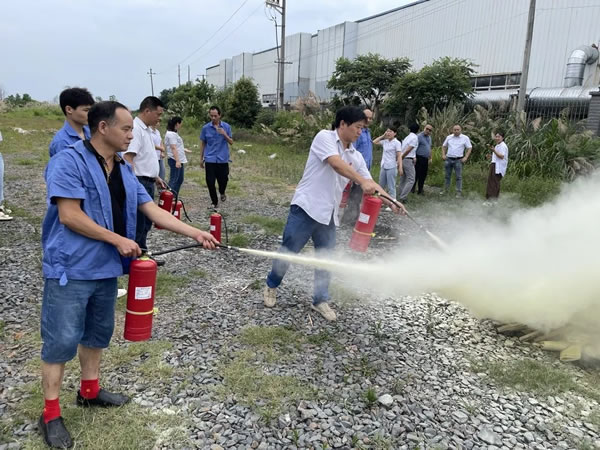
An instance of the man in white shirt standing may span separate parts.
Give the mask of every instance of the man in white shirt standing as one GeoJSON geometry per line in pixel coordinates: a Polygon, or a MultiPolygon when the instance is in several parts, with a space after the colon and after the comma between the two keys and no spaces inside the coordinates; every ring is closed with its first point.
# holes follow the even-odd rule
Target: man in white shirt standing
{"type": "Polygon", "coordinates": [[[401,201],[405,201],[415,182],[416,149],[419,147],[417,134],[419,130],[419,126],[416,122],[409,126],[410,134],[402,141],[402,169],[400,172],[401,177],[400,178],[398,192],[398,199],[401,201]]]}
{"type": "Polygon", "coordinates": [[[508,162],[508,148],[504,140],[504,131],[498,130],[495,135],[496,146],[492,146],[491,162],[486,191],[486,199],[496,199],[499,197],[501,180],[505,176],[508,162]]]}
{"type": "MultiPolygon", "coordinates": [[[[295,191],[283,235],[283,240],[280,252],[299,253],[311,237],[317,254],[332,250],[335,246],[338,221],[338,210],[343,190],[349,180],[357,183],[366,194],[372,194],[376,191],[385,192],[371,177],[363,157],[351,144],[359,137],[366,122],[366,116],[360,108],[347,106],[337,111],[333,131],[322,130],[314,137],[302,178],[295,191]]],[[[315,270],[313,303],[312,308],[318,312],[327,320],[332,321],[336,319],[336,313],[328,306],[330,274],[324,270],[315,270]]],[[[276,291],[289,267],[289,263],[275,258],[270,274],[268,274],[264,291],[264,305],[272,308],[276,303],[276,291]]],[[[384,200],[397,212],[401,211],[396,205],[384,200]]]]}
{"type": "MultiPolygon", "coordinates": [[[[163,103],[157,97],[148,96],[141,102],[138,116],[134,119],[133,138],[127,150],[124,154],[124,158],[132,165],[135,174],[150,196],[154,199],[155,195],[155,185],[166,187],[163,181],[159,176],[159,166],[151,127],[157,126],[164,109],[163,103]]],[[[147,249],[146,237],[152,226],[152,222],[138,209],[135,242],[143,249],[147,249]]]]}
{"type": "Polygon", "coordinates": [[[462,128],[459,124],[453,126],[453,133],[445,138],[442,148],[442,158],[445,162],[445,190],[440,193],[444,194],[449,191],[451,180],[452,170],[455,170],[456,180],[456,197],[462,197],[462,165],[467,162],[472,150],[471,142],[468,136],[462,134],[462,128]]]}

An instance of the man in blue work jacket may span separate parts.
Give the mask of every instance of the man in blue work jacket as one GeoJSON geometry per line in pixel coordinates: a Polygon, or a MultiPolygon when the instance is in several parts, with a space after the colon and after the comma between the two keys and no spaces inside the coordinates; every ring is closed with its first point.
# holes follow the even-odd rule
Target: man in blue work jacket
{"type": "Polygon", "coordinates": [[[62,91],[59,97],[59,103],[64,115],[66,119],[62,128],[54,136],[49,146],[49,155],[50,157],[81,140],[90,139],[90,131],[88,125],[88,113],[93,104],[95,103],[93,97],[87,89],[74,87],[66,89],[62,91]]]}
{"type": "Polygon", "coordinates": [[[133,173],[131,166],[116,154],[127,149],[132,137],[133,119],[126,107],[117,102],[102,102],[93,106],[89,112],[91,139],[79,142],[51,158],[46,171],[48,209],[42,229],[44,291],[41,318],[42,352],[42,383],[45,406],[39,421],[39,427],[46,443],[53,448],[70,448],[73,442],[61,416],[59,397],[65,363],[79,354],[81,369],[81,387],[77,395],[77,404],[83,407],[94,406],[119,406],[129,401],[127,396],[100,389],[98,381],[102,349],[108,347],[114,328],[114,312],[117,289],[117,277],[127,272],[130,258],[141,255],[141,249],[135,241],[136,219],[138,209],[161,227],[190,237],[203,244],[205,248],[214,249],[216,241],[210,234],[186,225],[156,205],[133,173]]]}

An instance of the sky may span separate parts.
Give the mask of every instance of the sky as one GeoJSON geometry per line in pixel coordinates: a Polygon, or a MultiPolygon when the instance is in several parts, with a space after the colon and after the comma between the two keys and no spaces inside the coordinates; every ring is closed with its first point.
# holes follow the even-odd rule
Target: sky
{"type": "MultiPolygon", "coordinates": [[[[256,52],[275,46],[275,27],[267,17],[263,0],[101,0],[20,0],[16,2],[4,2],[0,14],[0,87],[6,95],[27,93],[37,100],[54,102],[61,90],[68,86],[87,87],[93,95],[107,99],[112,95],[129,107],[136,108],[143,97],[151,94],[149,70],[154,71],[154,91],[157,96],[161,90],[178,85],[177,64],[181,63],[181,80],[187,81],[188,63],[192,79],[204,74],[206,67],[218,64],[219,60],[245,52],[256,52]]],[[[354,21],[410,3],[415,0],[287,0],[286,35],[302,32],[315,33],[319,30],[346,21],[354,21]]]]}

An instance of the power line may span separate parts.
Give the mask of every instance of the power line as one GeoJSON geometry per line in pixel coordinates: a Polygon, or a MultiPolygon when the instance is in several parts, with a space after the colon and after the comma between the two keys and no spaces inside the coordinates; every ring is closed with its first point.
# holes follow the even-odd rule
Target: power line
{"type": "Polygon", "coordinates": [[[157,73],[162,73],[184,62],[196,53],[212,40],[216,36],[218,32],[222,30],[241,9],[249,0],[244,0],[240,5],[229,17],[216,31],[212,32],[210,36],[206,41],[187,56],[176,64],[160,71],[157,73]]]}

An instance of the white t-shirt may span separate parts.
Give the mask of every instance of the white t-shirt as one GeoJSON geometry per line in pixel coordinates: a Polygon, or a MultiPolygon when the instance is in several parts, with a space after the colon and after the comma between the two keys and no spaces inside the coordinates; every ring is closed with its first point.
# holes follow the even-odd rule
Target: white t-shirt
{"type": "Polygon", "coordinates": [[[160,150],[156,150],[156,146],[157,147],[161,146],[161,138],[160,131],[157,129],[151,129],[152,133],[152,136],[154,143],[156,154],[158,159],[161,159],[161,152],[160,150]]]}
{"type": "Polygon", "coordinates": [[[173,131],[167,131],[165,135],[165,144],[167,152],[168,158],[175,159],[172,149],[171,145],[175,145],[179,160],[180,163],[188,163],[185,152],[183,141],[177,132],[173,131]]]}
{"type": "Polygon", "coordinates": [[[414,133],[411,132],[402,142],[402,152],[404,153],[405,150],[410,146],[412,147],[411,151],[404,157],[406,158],[415,158],[416,156],[416,151],[418,147],[418,136],[414,133]]]}
{"type": "Polygon", "coordinates": [[[338,214],[338,209],[341,199],[343,190],[349,180],[336,172],[326,160],[331,156],[338,155],[363,177],[368,179],[372,178],[361,153],[351,145],[348,149],[344,148],[337,131],[322,130],[315,137],[312,142],[302,178],[297,187],[291,203],[300,207],[313,219],[321,224],[328,225],[333,217],[335,225],[339,225],[338,214]]]}
{"type": "Polygon", "coordinates": [[[134,171],[137,176],[143,176],[152,178],[156,178],[159,173],[159,165],[155,150],[154,141],[152,137],[152,130],[138,117],[134,118],[133,137],[126,152],[124,153],[132,153],[136,155],[134,159],[134,171]]]}
{"type": "Polygon", "coordinates": [[[452,135],[447,136],[442,146],[447,148],[447,157],[458,158],[464,157],[465,150],[471,148],[472,148],[471,142],[468,136],[461,134],[458,136],[452,135]]]}
{"type": "Polygon", "coordinates": [[[508,161],[508,148],[505,142],[501,142],[501,143],[495,146],[495,150],[504,156],[503,160],[497,157],[496,153],[492,153],[492,157],[491,162],[495,164],[495,173],[500,174],[504,177],[506,173],[508,161]]]}
{"type": "Polygon", "coordinates": [[[391,139],[393,140],[383,139],[381,142],[383,149],[381,164],[382,169],[392,169],[396,167],[397,163],[397,153],[402,153],[402,143],[396,138],[391,139]]]}

